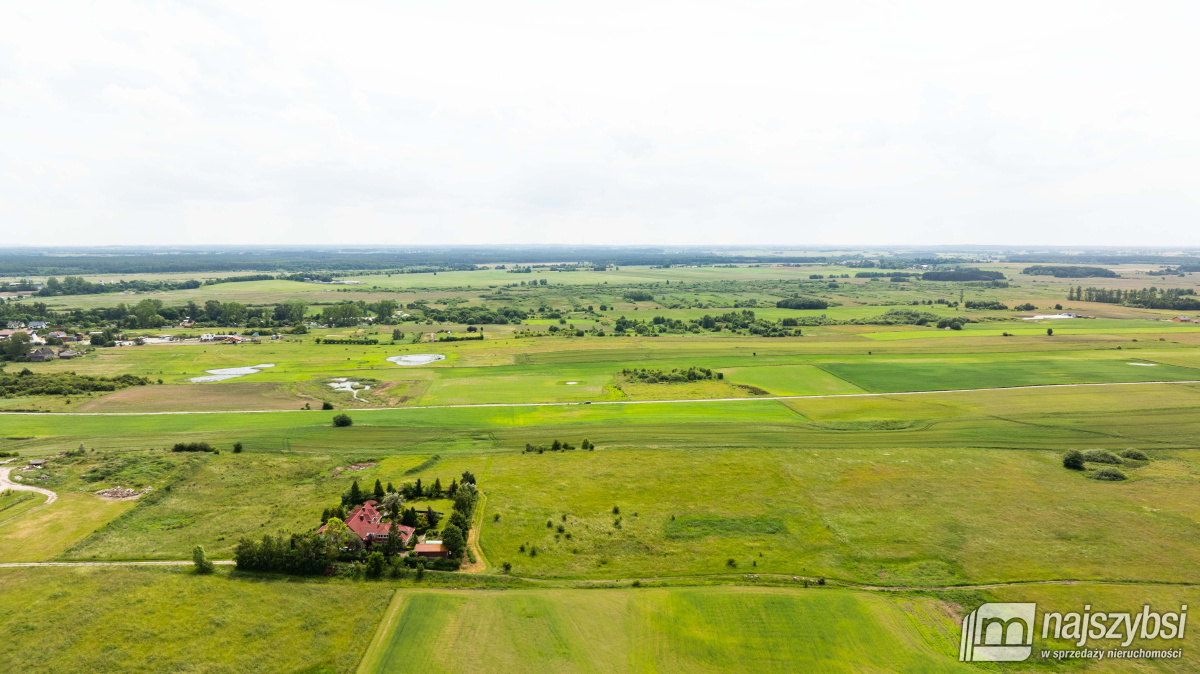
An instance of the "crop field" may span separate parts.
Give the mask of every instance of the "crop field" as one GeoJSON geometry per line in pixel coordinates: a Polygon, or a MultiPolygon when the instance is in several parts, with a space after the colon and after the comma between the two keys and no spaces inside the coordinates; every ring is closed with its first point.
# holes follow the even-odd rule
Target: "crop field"
{"type": "Polygon", "coordinates": [[[888,670],[960,672],[949,656],[957,650],[954,616],[936,600],[926,598],[894,599],[836,590],[802,591],[768,588],[732,591],[728,588],[639,589],[480,592],[399,591],[381,632],[364,660],[359,672],[459,671],[476,668],[491,672],[555,671],[662,672],[859,671],[876,669],[872,663],[889,662],[888,670]]]}
{"type": "MultiPolygon", "coordinates": [[[[224,283],[164,292],[49,297],[48,307],[104,307],[154,298],[170,305],[214,299],[263,307],[298,298],[309,306],[308,328],[225,326],[126,330],[125,337],[259,332],[259,341],[234,345],[192,341],[88,348],[77,358],[4,364],[8,395],[0,398],[0,447],[17,483],[55,491],[57,501],[25,491],[0,496],[0,564],[183,561],[183,566],[0,567],[0,669],[18,671],[464,671],[1200,671],[1194,629],[1182,640],[1183,658],[1169,663],[1029,662],[1023,667],[958,663],[960,620],[984,601],[1034,601],[1056,611],[1196,603],[1200,573],[1200,323],[1168,320],[1181,312],[1065,299],[1080,280],[1022,275],[1023,264],[981,264],[1009,276],[1004,285],[854,278],[861,268],[838,265],[683,267],[510,274],[505,270],[345,275],[362,285],[323,285],[280,280],[224,283]],[[241,540],[314,531],[353,488],[460,482],[469,472],[482,490],[463,571],[362,578],[362,564],[346,557],[333,578],[273,575],[221,567],[199,576],[187,565],[197,544],[214,560],[233,560],[241,540]],[[484,324],[483,340],[435,342],[437,336],[468,335],[467,325],[415,320],[319,327],[316,315],[337,302],[394,299],[409,312],[508,307],[528,313],[520,323],[484,324]],[[49,392],[21,388],[25,377],[145,377],[121,388],[49,392]],[[798,294],[830,301],[828,309],[778,309],[776,300],[798,294]],[[923,325],[879,319],[893,308],[924,312],[923,325]],[[966,300],[1033,304],[1035,309],[965,309],[966,300]],[[222,381],[194,382],[214,370],[263,366],[222,381]],[[1084,318],[1025,321],[1058,305],[1084,318]],[[426,364],[398,365],[389,357],[442,355],[426,364]],[[1081,471],[1063,467],[1068,450],[1085,452],[1081,471]],[[376,344],[318,344],[336,334],[376,344]],[[177,443],[207,443],[209,451],[171,451],[177,443]],[[131,489],[122,499],[97,492],[131,489]]],[[[1119,277],[1082,280],[1101,289],[1196,288],[1194,276],[1149,276],[1153,268],[1123,265],[1119,277]]],[[[447,515],[456,508],[452,497],[421,495],[403,505],[447,515]]],[[[189,274],[148,274],[142,280],[187,280],[189,274]]]]}

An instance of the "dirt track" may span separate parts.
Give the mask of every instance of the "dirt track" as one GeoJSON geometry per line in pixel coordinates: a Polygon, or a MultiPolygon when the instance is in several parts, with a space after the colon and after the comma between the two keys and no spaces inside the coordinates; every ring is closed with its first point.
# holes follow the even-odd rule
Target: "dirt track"
{"type": "Polygon", "coordinates": [[[15,467],[0,467],[0,491],[7,489],[11,489],[19,491],[27,491],[39,493],[46,495],[48,499],[42,506],[54,503],[57,499],[57,494],[53,491],[37,487],[26,485],[18,482],[14,482],[9,479],[9,474],[15,467]]]}

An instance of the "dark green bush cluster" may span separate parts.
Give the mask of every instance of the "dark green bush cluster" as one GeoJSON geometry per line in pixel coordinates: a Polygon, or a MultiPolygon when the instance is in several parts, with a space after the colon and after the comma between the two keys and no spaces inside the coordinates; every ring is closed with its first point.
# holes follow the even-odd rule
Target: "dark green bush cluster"
{"type": "Polygon", "coordinates": [[[60,373],[34,373],[26,368],[16,373],[7,373],[0,371],[0,397],[17,397],[41,395],[73,395],[96,391],[101,392],[110,392],[134,386],[147,385],[151,383],[151,379],[127,374],[114,377],[79,375],[72,372],[60,373]]]}
{"type": "Polygon", "coordinates": [[[968,300],[964,304],[965,308],[969,309],[990,310],[1007,310],[1008,306],[998,301],[968,300]]]}
{"type": "MultiPolygon", "coordinates": [[[[529,443],[525,445],[524,453],[541,453],[545,451],[565,451],[574,450],[577,448],[568,442],[563,442],[555,438],[550,446],[541,445],[535,446],[529,443]]],[[[585,438],[580,444],[579,449],[588,450],[590,451],[595,449],[595,445],[585,438]]]]}
{"type": "Polygon", "coordinates": [[[1110,451],[1101,449],[1094,449],[1083,452],[1083,457],[1086,462],[1120,465],[1124,463],[1120,457],[1110,451]]]}
{"type": "Polygon", "coordinates": [[[333,564],[337,557],[336,545],[329,539],[314,532],[299,534],[291,534],[287,538],[282,534],[274,536],[265,535],[260,543],[246,538],[241,539],[234,552],[236,567],[239,571],[250,571],[284,573],[296,575],[317,575],[325,573],[333,564]]]}
{"type": "Polygon", "coordinates": [[[177,452],[211,452],[215,450],[206,442],[188,442],[190,443],[179,442],[173,446],[172,451],[177,452]]]}
{"type": "Polygon", "coordinates": [[[718,380],[723,379],[723,373],[715,372],[709,368],[691,366],[686,370],[675,368],[669,371],[657,369],[623,369],[621,374],[632,380],[648,383],[678,383],[702,380],[718,380]]]}
{"type": "Polygon", "coordinates": [[[1150,457],[1143,451],[1136,449],[1127,449],[1120,452],[1120,456],[1130,460],[1145,461],[1149,461],[1150,457]]]}
{"type": "Polygon", "coordinates": [[[1127,479],[1127,476],[1121,471],[1115,468],[1102,468],[1092,473],[1090,477],[1097,480],[1108,481],[1122,481],[1127,479]]]}
{"type": "Polygon", "coordinates": [[[776,308],[784,308],[806,310],[818,310],[827,309],[829,305],[827,301],[815,298],[797,297],[793,297],[776,301],[776,308]]]}
{"type": "Polygon", "coordinates": [[[1077,450],[1070,450],[1064,454],[1062,462],[1064,467],[1073,470],[1084,470],[1084,454],[1077,450]]]}
{"type": "Polygon", "coordinates": [[[348,427],[352,425],[353,421],[346,413],[341,413],[334,416],[332,422],[335,427],[348,427]]]}

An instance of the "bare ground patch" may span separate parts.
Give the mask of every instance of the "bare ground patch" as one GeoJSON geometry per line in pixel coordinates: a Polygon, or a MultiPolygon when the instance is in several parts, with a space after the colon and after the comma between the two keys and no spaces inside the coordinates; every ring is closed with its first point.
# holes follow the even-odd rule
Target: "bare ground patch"
{"type": "Polygon", "coordinates": [[[211,385],[153,385],[126,389],[109,394],[80,406],[79,411],[88,412],[210,411],[256,410],[273,409],[298,409],[307,400],[293,391],[287,384],[271,382],[243,383],[225,382],[211,385]]]}

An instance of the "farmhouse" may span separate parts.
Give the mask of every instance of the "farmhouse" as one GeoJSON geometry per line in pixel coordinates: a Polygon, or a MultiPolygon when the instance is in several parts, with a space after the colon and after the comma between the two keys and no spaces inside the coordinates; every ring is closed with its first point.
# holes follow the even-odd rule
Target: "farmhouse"
{"type": "MultiPolygon", "coordinates": [[[[382,522],[382,517],[376,508],[377,502],[373,500],[368,500],[361,506],[355,509],[350,513],[345,521],[346,526],[363,540],[366,547],[370,547],[373,543],[381,543],[387,540],[389,536],[390,523],[382,522]]],[[[415,531],[413,527],[397,525],[402,545],[406,548],[415,531]]],[[[323,532],[326,527],[322,526],[319,532],[323,532]]]]}
{"type": "Polygon", "coordinates": [[[27,327],[31,329],[45,329],[47,326],[47,322],[38,320],[34,320],[29,322],[27,327]]]}
{"type": "Polygon", "coordinates": [[[24,322],[20,321],[8,321],[6,327],[10,330],[17,330],[26,327],[24,322]]]}
{"type": "Polygon", "coordinates": [[[35,350],[26,355],[26,360],[34,362],[43,362],[48,360],[52,360],[56,357],[52,348],[44,347],[35,350]]]}
{"type": "Polygon", "coordinates": [[[1171,319],[1174,322],[1191,322],[1194,320],[1188,316],[1177,316],[1171,319]]]}

